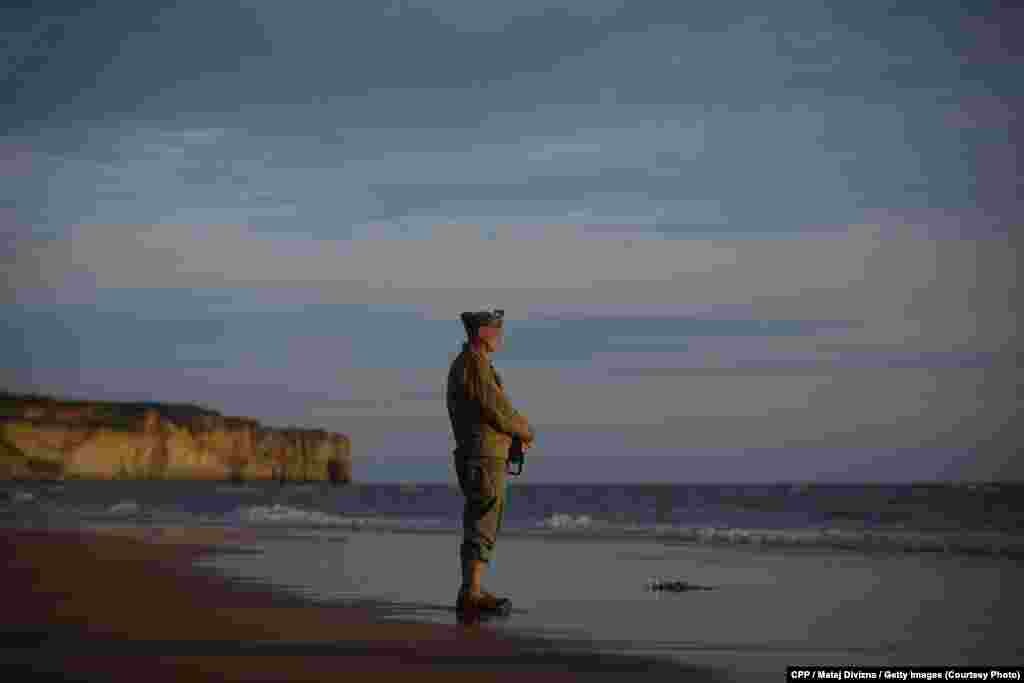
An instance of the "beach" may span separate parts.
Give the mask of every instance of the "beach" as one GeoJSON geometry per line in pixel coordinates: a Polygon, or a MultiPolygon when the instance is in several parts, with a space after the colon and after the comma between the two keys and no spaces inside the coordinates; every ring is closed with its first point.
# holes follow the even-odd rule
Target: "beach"
{"type": "Polygon", "coordinates": [[[457,580],[447,553],[459,540],[450,534],[369,532],[318,534],[231,528],[123,525],[71,530],[12,528],[1,531],[4,659],[34,680],[50,675],[67,680],[339,680],[353,672],[418,672],[454,680],[511,680],[528,674],[542,680],[601,680],[626,675],[661,680],[778,680],[788,665],[972,665],[1021,664],[1023,651],[1013,634],[1021,632],[1020,583],[1013,580],[1014,563],[920,555],[874,557],[833,551],[774,552],[641,541],[599,542],[578,538],[506,537],[484,584],[512,592],[515,608],[510,618],[466,626],[456,622],[452,604],[457,580]],[[670,595],[642,590],[642,578],[685,578],[707,589],[670,595]]]}
{"type": "Polygon", "coordinates": [[[371,606],[324,606],[273,588],[226,577],[194,566],[198,559],[244,547],[257,539],[247,530],[169,527],[165,528],[112,528],[100,530],[0,529],[2,624],[5,670],[17,672],[16,680],[154,681],[315,681],[350,680],[353,673],[428,673],[428,680],[521,680],[524,673],[539,681],[598,680],[645,674],[659,679],[716,680],[716,674],[708,669],[590,652],[559,652],[544,641],[503,634],[483,625],[433,624],[387,620],[371,606]]]}
{"type": "Polygon", "coordinates": [[[777,681],[789,665],[1019,665],[1024,663],[1021,563],[1024,559],[1017,489],[976,491],[945,488],[793,488],[526,486],[514,491],[512,512],[482,583],[486,589],[512,599],[511,615],[466,627],[453,609],[460,578],[461,496],[447,487],[382,485],[337,488],[124,481],[0,486],[4,659],[38,675],[80,672],[79,680],[127,680],[131,672],[166,680],[330,680],[352,671],[413,671],[455,676],[484,672],[490,681],[528,674],[563,681],[627,675],[657,679],[777,681]],[[650,591],[651,580],[679,581],[697,589],[680,592],[650,591]],[[847,516],[857,509],[881,516],[887,526],[847,516]]]}
{"type": "MultiPolygon", "coordinates": [[[[680,665],[713,668],[736,680],[777,681],[791,665],[982,665],[1024,663],[1024,650],[1016,634],[1024,632],[1019,561],[936,553],[874,553],[823,548],[780,548],[692,544],[653,539],[611,539],[538,533],[504,536],[483,584],[514,599],[512,616],[491,626],[504,635],[537,637],[573,651],[671,659],[680,665]],[[705,589],[676,593],[648,592],[645,585],[651,579],[682,580],[705,589]]],[[[241,580],[260,581],[268,578],[325,604],[369,604],[385,619],[442,625],[451,623],[457,578],[458,535],[444,532],[322,532],[263,536],[259,553],[217,554],[199,562],[241,580]]]]}

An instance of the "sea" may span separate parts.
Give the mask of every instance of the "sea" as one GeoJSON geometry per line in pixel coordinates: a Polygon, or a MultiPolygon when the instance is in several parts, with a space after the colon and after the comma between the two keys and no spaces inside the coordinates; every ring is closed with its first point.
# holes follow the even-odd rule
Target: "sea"
{"type": "MultiPolygon", "coordinates": [[[[788,665],[987,666],[1024,664],[1024,485],[1008,483],[845,485],[785,483],[772,485],[509,484],[507,507],[494,558],[484,574],[484,588],[512,598],[512,614],[489,627],[573,649],[657,658],[718,668],[737,681],[779,680],[788,665]]],[[[447,484],[228,483],[165,481],[0,482],[0,526],[29,528],[210,527],[246,530],[242,545],[198,558],[197,569],[288,592],[317,603],[370,607],[384,620],[453,624],[460,576],[459,553],[464,499],[458,489],[447,484]]]]}
{"type": "MultiPolygon", "coordinates": [[[[716,545],[827,547],[868,551],[925,552],[1024,558],[1024,483],[918,483],[873,485],[785,483],[768,485],[713,484],[561,484],[508,484],[502,535],[605,538],[651,538],[716,545]]],[[[381,483],[348,484],[263,482],[239,484],[185,481],[71,481],[59,482],[0,482],[0,520],[31,525],[85,525],[96,523],[203,525],[306,531],[379,530],[418,533],[460,531],[464,499],[457,487],[449,484],[381,483]]]]}

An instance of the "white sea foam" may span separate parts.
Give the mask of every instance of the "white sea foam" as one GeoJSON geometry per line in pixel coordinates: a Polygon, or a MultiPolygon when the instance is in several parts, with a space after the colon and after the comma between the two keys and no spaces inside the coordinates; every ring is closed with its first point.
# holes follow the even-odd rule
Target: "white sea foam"
{"type": "Polygon", "coordinates": [[[335,526],[343,524],[346,520],[342,517],[331,515],[318,511],[278,504],[268,506],[254,506],[239,508],[234,514],[240,521],[252,523],[275,523],[298,524],[309,524],[321,526],[335,526]]]}
{"type": "MultiPolygon", "coordinates": [[[[955,554],[1024,558],[1024,536],[992,532],[932,532],[898,529],[848,529],[826,528],[788,529],[765,529],[706,526],[702,527],[665,524],[650,525],[613,523],[593,520],[584,515],[576,518],[564,513],[557,513],[536,524],[534,530],[523,530],[528,534],[562,535],[567,534],[598,538],[622,537],[657,538],[662,540],[714,545],[743,545],[757,547],[829,548],[866,551],[903,552],[937,552],[955,554]]],[[[502,532],[515,536],[515,529],[502,532]]]]}
{"type": "MultiPolygon", "coordinates": [[[[575,515],[558,511],[537,522],[505,522],[502,535],[579,536],[589,538],[647,538],[674,542],[771,548],[832,548],[876,552],[937,552],[958,555],[978,555],[1024,559],[1024,535],[993,531],[927,531],[899,528],[798,528],[780,529],[731,527],[723,525],[690,526],[675,524],[644,524],[594,518],[586,514],[575,515]]],[[[286,526],[292,528],[335,529],[341,531],[375,530],[388,531],[460,533],[462,519],[334,514],[295,505],[284,504],[241,506],[231,512],[210,514],[189,512],[178,507],[142,506],[134,500],[123,500],[113,505],[81,504],[71,506],[41,499],[29,491],[17,489],[9,492],[9,500],[27,509],[37,506],[44,513],[67,519],[130,519],[158,523],[165,521],[184,524],[237,524],[259,527],[286,526]]]]}
{"type": "Polygon", "coordinates": [[[557,513],[550,516],[537,525],[550,529],[557,529],[570,528],[574,529],[587,528],[591,527],[593,521],[589,515],[580,515],[574,519],[571,515],[563,513],[557,513]]]}
{"type": "Polygon", "coordinates": [[[359,516],[335,515],[288,505],[275,504],[270,506],[253,506],[240,508],[228,515],[228,519],[254,525],[312,526],[336,528],[395,530],[426,530],[444,527],[444,520],[433,518],[429,519],[421,518],[390,518],[359,516]]]}
{"type": "Polygon", "coordinates": [[[652,535],[700,543],[734,545],[741,544],[790,547],[824,547],[857,550],[881,550],[915,552],[939,552],[961,554],[976,554],[1015,557],[1024,557],[1024,536],[1011,536],[995,532],[931,532],[889,529],[879,530],[862,529],[858,530],[828,528],[820,529],[763,529],[700,527],[673,527],[660,529],[652,535]]]}

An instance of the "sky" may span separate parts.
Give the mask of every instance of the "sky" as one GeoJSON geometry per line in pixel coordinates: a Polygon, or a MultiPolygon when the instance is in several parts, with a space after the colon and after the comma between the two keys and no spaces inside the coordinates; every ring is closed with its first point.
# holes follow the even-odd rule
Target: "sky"
{"type": "Polygon", "coordinates": [[[1022,47],[1011,39],[1024,13],[994,2],[650,2],[638,0],[429,0],[280,3],[268,0],[139,2],[80,7],[54,2],[5,9],[0,26],[0,262],[0,387],[72,398],[195,403],[276,426],[322,428],[351,435],[356,480],[454,482],[453,443],[443,397],[447,369],[464,341],[461,310],[506,309],[505,349],[493,357],[512,401],[539,433],[522,482],[867,482],[1024,479],[1010,427],[1020,405],[1015,266],[1022,197],[1019,164],[1022,47]]]}

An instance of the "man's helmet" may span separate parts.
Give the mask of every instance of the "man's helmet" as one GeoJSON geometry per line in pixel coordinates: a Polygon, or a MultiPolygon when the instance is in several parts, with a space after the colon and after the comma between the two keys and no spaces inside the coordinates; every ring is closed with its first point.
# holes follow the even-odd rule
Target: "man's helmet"
{"type": "Polygon", "coordinates": [[[495,309],[492,311],[462,312],[460,317],[466,331],[469,336],[474,336],[480,327],[488,326],[493,327],[503,327],[504,309],[495,309]]]}

